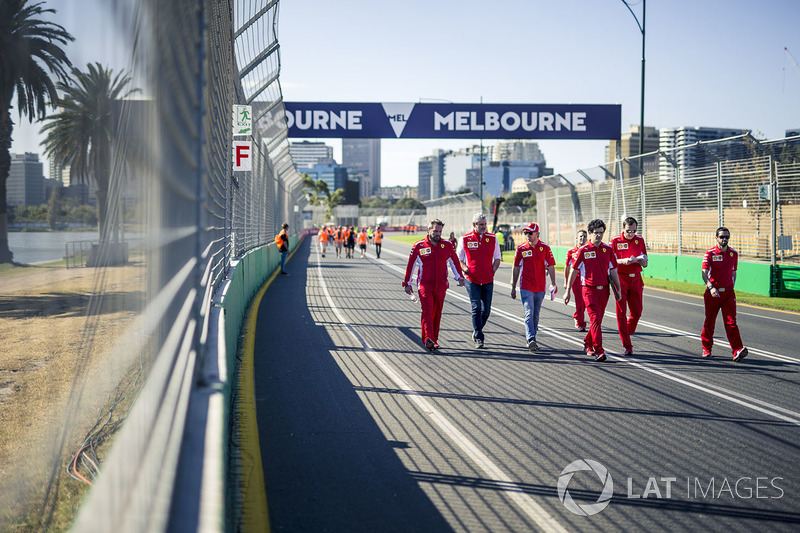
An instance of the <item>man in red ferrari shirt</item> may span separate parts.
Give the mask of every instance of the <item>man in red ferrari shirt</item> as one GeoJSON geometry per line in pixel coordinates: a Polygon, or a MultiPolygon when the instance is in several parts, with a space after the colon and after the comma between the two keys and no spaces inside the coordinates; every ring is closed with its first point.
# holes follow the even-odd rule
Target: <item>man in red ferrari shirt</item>
{"type": "Polygon", "coordinates": [[[444,299],[448,288],[448,267],[452,271],[459,286],[464,286],[465,281],[454,249],[450,242],[441,238],[443,225],[441,220],[435,219],[430,221],[426,238],[415,243],[411,250],[402,286],[407,294],[413,295],[412,278],[416,269],[419,299],[422,312],[421,320],[422,340],[427,349],[432,352],[439,348],[438,336],[444,299]]]}
{"type": "Polygon", "coordinates": [[[638,224],[635,218],[629,217],[623,221],[623,233],[611,240],[611,246],[618,264],[618,274],[620,282],[621,297],[616,303],[616,315],[619,334],[624,348],[624,355],[634,355],[630,336],[634,333],[642,312],[643,290],[644,286],[641,274],[643,268],[647,266],[648,262],[646,245],[642,236],[636,234],[638,224]],[[628,308],[631,312],[628,318],[628,308]]]}
{"type": "Polygon", "coordinates": [[[457,255],[466,278],[466,287],[470,299],[473,328],[472,338],[476,348],[483,348],[485,338],[483,330],[491,311],[494,274],[501,264],[502,257],[498,241],[495,234],[487,232],[487,222],[484,213],[476,213],[472,219],[473,231],[462,236],[460,240],[457,255]]]}
{"type": "Polygon", "coordinates": [[[719,227],[715,233],[717,245],[705,252],[702,264],[702,276],[707,288],[704,294],[705,312],[705,318],[701,337],[703,357],[710,359],[717,314],[722,310],[726,335],[730,345],[734,362],[742,361],[748,354],[748,349],[743,345],[736,319],[736,302],[734,289],[738,259],[738,254],[734,249],[729,247],[730,231],[725,227],[719,227]]]}
{"type": "MultiPolygon", "coordinates": [[[[581,276],[582,292],[590,320],[589,330],[583,341],[587,355],[594,357],[596,361],[604,361],[606,357],[602,344],[602,322],[609,297],[609,283],[613,287],[616,300],[620,298],[616,259],[610,246],[603,243],[602,239],[606,229],[605,223],[598,218],[590,222],[587,228],[590,238],[590,242],[579,249],[573,262],[572,269],[567,285],[571,286],[574,279],[579,275],[581,276]]],[[[564,298],[565,305],[569,303],[570,296],[568,292],[564,298]]]]}
{"type": "Polygon", "coordinates": [[[577,246],[569,250],[566,255],[566,261],[564,273],[564,288],[566,292],[572,291],[574,298],[576,310],[573,316],[575,328],[582,332],[586,332],[585,310],[580,279],[576,277],[571,286],[567,285],[570,274],[572,262],[578,250],[587,243],[587,231],[581,228],[576,235],[576,240],[577,246]]]}
{"type": "Polygon", "coordinates": [[[516,248],[511,285],[511,298],[516,300],[516,288],[518,280],[520,285],[520,293],[525,313],[525,323],[527,346],[531,352],[536,352],[538,348],[536,337],[541,306],[545,296],[546,274],[551,278],[550,292],[552,300],[557,291],[555,283],[555,260],[549,245],[539,240],[539,226],[534,222],[522,229],[527,241],[516,248]]]}

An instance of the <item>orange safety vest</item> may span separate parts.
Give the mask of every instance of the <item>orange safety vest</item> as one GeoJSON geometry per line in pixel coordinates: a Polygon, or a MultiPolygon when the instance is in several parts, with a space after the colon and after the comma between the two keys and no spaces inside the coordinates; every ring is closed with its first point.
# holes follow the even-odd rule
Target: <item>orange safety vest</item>
{"type": "Polygon", "coordinates": [[[328,234],[326,229],[322,228],[319,232],[319,242],[327,242],[328,238],[328,234]]]}
{"type": "Polygon", "coordinates": [[[382,233],[381,231],[377,231],[374,235],[374,241],[377,245],[378,244],[382,243],[382,233]]]}
{"type": "Polygon", "coordinates": [[[363,232],[362,232],[358,234],[358,244],[361,245],[366,245],[367,243],[367,234],[363,232]]]}
{"type": "Polygon", "coordinates": [[[336,230],[334,234],[334,239],[336,243],[342,243],[344,237],[343,233],[345,233],[341,230],[336,230]]]}

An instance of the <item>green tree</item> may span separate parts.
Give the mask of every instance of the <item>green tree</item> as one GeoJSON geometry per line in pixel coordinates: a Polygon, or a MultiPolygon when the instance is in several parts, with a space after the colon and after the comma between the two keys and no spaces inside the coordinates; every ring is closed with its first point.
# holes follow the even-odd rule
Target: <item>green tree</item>
{"type": "Polygon", "coordinates": [[[326,220],[331,220],[332,213],[335,208],[344,201],[344,190],[340,188],[330,194],[328,184],[321,179],[315,181],[305,173],[302,174],[304,188],[309,200],[312,205],[320,205],[326,207],[326,220]]]}
{"type": "Polygon", "coordinates": [[[11,117],[12,102],[15,92],[17,97],[17,109],[21,120],[23,114],[31,121],[45,117],[47,102],[55,103],[57,99],[56,87],[50,76],[65,80],[67,70],[71,65],[62,46],[75,39],[62,26],[41,20],[43,14],[56,12],[52,9],[43,9],[41,3],[29,5],[27,0],[0,0],[0,263],[13,262],[13,254],[8,247],[8,218],[6,185],[10,169],[10,150],[14,123],[11,117]]]}
{"type": "Polygon", "coordinates": [[[413,198],[402,198],[393,206],[397,209],[426,209],[424,204],[413,198]]]}
{"type": "Polygon", "coordinates": [[[112,107],[115,101],[124,99],[139,91],[134,88],[128,88],[131,78],[122,72],[114,75],[113,71],[97,63],[87,65],[87,72],[72,68],[73,79],[67,82],[60,82],[56,85],[63,95],[59,102],[59,112],[49,117],[41,131],[47,135],[44,142],[45,154],[52,157],[54,162],[63,166],[70,166],[71,175],[79,181],[88,182],[93,180],[97,188],[99,230],[101,244],[110,243],[112,226],[108,218],[109,199],[108,195],[111,178],[112,144],[116,141],[117,133],[116,125],[112,123],[112,107]]]}

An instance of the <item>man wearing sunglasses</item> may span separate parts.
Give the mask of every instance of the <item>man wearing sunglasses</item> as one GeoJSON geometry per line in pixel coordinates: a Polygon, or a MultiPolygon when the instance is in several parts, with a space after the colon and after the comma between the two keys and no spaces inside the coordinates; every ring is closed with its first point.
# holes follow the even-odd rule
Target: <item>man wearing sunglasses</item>
{"type": "Polygon", "coordinates": [[[527,242],[517,247],[514,260],[510,294],[512,299],[516,299],[517,293],[516,287],[519,280],[520,292],[525,314],[526,343],[529,350],[535,352],[539,349],[536,340],[541,307],[545,296],[546,276],[550,278],[550,288],[551,300],[556,295],[557,289],[555,282],[555,260],[550,247],[539,239],[540,232],[538,224],[532,222],[523,229],[527,242]]]}
{"type": "Polygon", "coordinates": [[[628,356],[633,355],[631,336],[634,332],[642,313],[643,290],[644,286],[641,274],[642,270],[648,263],[646,246],[643,237],[637,234],[638,223],[634,217],[627,217],[623,223],[623,233],[611,239],[611,246],[617,261],[621,293],[621,297],[616,303],[616,315],[619,334],[624,350],[624,355],[628,356]]]}
{"type": "Polygon", "coordinates": [[[729,247],[730,231],[725,227],[719,227],[715,234],[717,245],[707,251],[703,259],[701,273],[707,289],[704,294],[705,318],[701,335],[702,349],[702,357],[710,359],[713,342],[713,338],[718,312],[722,311],[725,330],[731,349],[734,363],[740,361],[748,355],[748,349],[743,345],[736,319],[736,302],[734,289],[736,273],[738,262],[738,253],[733,249],[729,247]]]}

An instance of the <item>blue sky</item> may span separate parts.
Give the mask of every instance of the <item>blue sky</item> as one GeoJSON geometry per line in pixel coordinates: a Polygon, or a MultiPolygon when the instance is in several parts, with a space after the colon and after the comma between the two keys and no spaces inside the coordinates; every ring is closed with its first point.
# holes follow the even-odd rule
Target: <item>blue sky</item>
{"type": "MultiPolygon", "coordinates": [[[[641,35],[634,19],[621,0],[496,0],[492,2],[439,0],[394,2],[359,0],[281,0],[279,19],[283,94],[286,101],[408,102],[437,101],[501,103],[580,103],[621,104],[623,129],[639,123],[641,35]]],[[[703,126],[752,129],[756,137],[781,138],[787,128],[800,128],[800,72],[791,64],[784,47],[800,62],[800,0],[651,0],[647,3],[645,124],[658,127],[703,126]]],[[[106,21],[109,3],[96,0],[63,0],[46,4],[58,9],[58,21],[78,38],[68,50],[76,66],[97,60],[117,68],[126,67],[130,52],[116,37],[115,25],[106,21]]],[[[458,148],[472,143],[463,141],[382,140],[382,185],[416,185],[418,159],[436,148],[458,148]]],[[[603,162],[605,141],[540,141],[540,146],[550,166],[560,173],[593,166],[603,162]]],[[[22,125],[15,127],[12,152],[38,151],[38,126],[22,125]]],[[[642,0],[629,2],[641,20],[642,0]]],[[[328,140],[338,158],[341,142],[328,140]]]]}
{"type": "MultiPolygon", "coordinates": [[[[621,104],[623,129],[640,122],[641,34],[635,21],[621,0],[581,0],[407,1],[403,2],[295,0],[281,2],[279,32],[282,63],[281,83],[286,101],[336,101],[403,102],[436,101],[503,103],[589,103],[621,104]]],[[[645,125],[658,127],[703,126],[752,129],[756,137],[781,138],[787,129],[800,127],[800,71],[794,69],[783,49],[787,47],[800,62],[800,0],[741,1],[737,0],[651,0],[647,3],[645,125]]],[[[472,144],[462,141],[382,140],[382,185],[416,185],[417,160],[437,148],[455,148],[472,144]]],[[[540,148],[556,173],[602,164],[606,141],[540,141],[540,148]]],[[[641,21],[642,4],[639,0],[629,3],[641,21]]],[[[326,140],[339,151],[339,140],[326,140]]]]}

